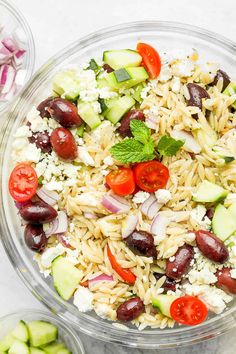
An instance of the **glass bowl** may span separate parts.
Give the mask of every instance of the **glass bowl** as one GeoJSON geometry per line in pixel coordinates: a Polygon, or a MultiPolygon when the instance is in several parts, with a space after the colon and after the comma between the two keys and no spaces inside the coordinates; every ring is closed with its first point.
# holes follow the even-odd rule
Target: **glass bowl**
{"type": "Polygon", "coordinates": [[[14,328],[20,320],[24,320],[26,323],[32,321],[37,320],[41,320],[50,322],[58,327],[58,339],[62,341],[73,354],[85,354],[84,350],[83,345],[76,332],[67,325],[66,323],[46,312],[39,311],[27,309],[28,310],[21,310],[20,312],[9,314],[5,316],[0,318],[0,339],[14,329],[14,328]]]}
{"type": "Polygon", "coordinates": [[[13,265],[25,283],[31,290],[36,297],[55,313],[62,318],[68,321],[75,328],[95,338],[128,346],[143,348],[168,348],[186,344],[191,344],[214,337],[230,329],[236,325],[236,307],[234,302],[223,314],[209,318],[206,322],[194,327],[177,326],[172,329],[147,329],[140,331],[131,326],[120,327],[98,317],[93,313],[81,313],[74,307],[72,303],[63,301],[55,291],[50,278],[44,278],[39,272],[37,264],[33,261],[31,252],[25,247],[17,211],[9,195],[7,186],[9,174],[11,169],[11,147],[13,140],[13,132],[20,126],[31,106],[49,95],[51,90],[51,80],[55,73],[68,65],[87,61],[91,58],[101,57],[103,50],[117,48],[135,48],[137,41],[143,41],[154,45],[161,53],[180,49],[188,52],[193,48],[197,49],[203,59],[218,62],[222,68],[232,76],[235,72],[236,45],[220,35],[187,25],[177,23],[148,21],[149,22],[140,22],[130,23],[105,29],[81,39],[71,45],[48,61],[35,75],[27,85],[8,116],[8,120],[2,130],[0,162],[2,183],[0,196],[2,203],[0,210],[1,219],[0,223],[2,239],[6,250],[13,265]]]}
{"type": "Polygon", "coordinates": [[[24,17],[14,5],[9,2],[5,0],[0,0],[0,41],[6,36],[13,35],[11,34],[16,33],[18,38],[22,39],[22,48],[26,50],[26,52],[21,68],[23,74],[24,74],[20,81],[20,83],[17,87],[16,91],[13,97],[6,101],[0,101],[0,115],[8,110],[10,105],[16,98],[18,96],[24,85],[31,77],[33,72],[35,61],[35,47],[33,38],[32,33],[24,17]]]}

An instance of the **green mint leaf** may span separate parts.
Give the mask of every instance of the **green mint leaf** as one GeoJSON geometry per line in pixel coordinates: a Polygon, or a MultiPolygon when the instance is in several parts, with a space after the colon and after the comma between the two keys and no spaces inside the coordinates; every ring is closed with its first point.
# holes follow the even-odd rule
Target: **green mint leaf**
{"type": "Polygon", "coordinates": [[[132,138],[130,139],[126,139],[119,143],[113,146],[110,150],[111,153],[114,158],[119,161],[125,164],[130,163],[140,162],[152,160],[154,158],[154,154],[153,153],[151,154],[144,151],[144,147],[142,143],[132,138]]]}
{"type": "Polygon", "coordinates": [[[158,143],[157,148],[158,151],[160,155],[165,156],[172,156],[176,155],[176,154],[180,148],[184,145],[184,141],[180,140],[176,140],[173,138],[167,135],[163,135],[165,136],[162,136],[158,143]]]}
{"type": "Polygon", "coordinates": [[[143,153],[150,155],[154,153],[154,143],[152,139],[150,140],[148,140],[150,141],[146,143],[143,147],[143,153]]]}
{"type": "Polygon", "coordinates": [[[139,120],[133,119],[130,123],[130,128],[133,135],[136,140],[144,144],[148,143],[150,141],[151,137],[151,131],[146,125],[144,122],[139,120]]]}

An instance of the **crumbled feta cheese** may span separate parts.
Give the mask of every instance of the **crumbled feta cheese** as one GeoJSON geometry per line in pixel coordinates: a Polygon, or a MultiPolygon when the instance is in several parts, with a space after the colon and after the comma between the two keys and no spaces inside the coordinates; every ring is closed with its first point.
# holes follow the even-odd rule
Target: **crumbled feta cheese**
{"type": "Polygon", "coordinates": [[[98,93],[96,88],[92,89],[82,90],[80,92],[80,99],[85,102],[92,102],[97,100],[98,98],[98,93]]]}
{"type": "Polygon", "coordinates": [[[40,270],[40,273],[44,275],[45,278],[49,277],[51,273],[51,270],[49,269],[45,269],[47,270],[40,270]]]}
{"type": "Polygon", "coordinates": [[[145,99],[148,95],[149,92],[151,88],[150,86],[145,86],[147,87],[144,87],[140,93],[140,97],[143,99],[145,99]]]}
{"type": "Polygon", "coordinates": [[[93,102],[92,105],[92,107],[95,113],[99,113],[100,114],[102,112],[100,103],[96,101],[97,102],[93,102]]]}
{"type": "Polygon", "coordinates": [[[119,95],[115,92],[110,91],[108,87],[106,87],[98,89],[99,97],[102,99],[110,99],[118,96],[119,95]]]}
{"type": "Polygon", "coordinates": [[[144,202],[149,198],[150,194],[147,192],[140,191],[138,192],[134,195],[133,199],[132,199],[134,203],[139,204],[140,204],[144,202]]]}
{"type": "Polygon", "coordinates": [[[112,157],[110,156],[106,156],[108,157],[104,158],[104,164],[108,166],[112,166],[114,163],[114,161],[112,157]]]}
{"type": "Polygon", "coordinates": [[[60,125],[55,119],[49,118],[48,121],[48,127],[52,129],[53,130],[59,127],[60,127],[60,125]]]}
{"type": "Polygon", "coordinates": [[[169,191],[165,189],[159,189],[159,190],[155,192],[155,195],[157,199],[158,203],[165,204],[170,200],[172,196],[170,192],[171,191],[169,191]]]}
{"type": "Polygon", "coordinates": [[[207,230],[209,230],[211,226],[211,221],[206,215],[205,217],[206,211],[206,207],[200,204],[195,208],[193,209],[192,210],[190,213],[191,218],[198,224],[203,228],[207,230]]]}
{"type": "Polygon", "coordinates": [[[24,126],[19,127],[13,136],[16,138],[27,138],[32,136],[32,133],[27,125],[22,125],[24,126]]]}
{"type": "Polygon", "coordinates": [[[162,65],[161,71],[158,77],[158,81],[165,82],[166,82],[171,79],[172,75],[172,71],[169,65],[167,64],[163,64],[165,65],[162,65]]]}
{"type": "Polygon", "coordinates": [[[103,303],[97,303],[95,308],[94,309],[97,315],[102,318],[104,319],[111,320],[112,314],[115,315],[115,311],[113,310],[111,306],[103,303]]]}
{"type": "Polygon", "coordinates": [[[174,75],[178,77],[188,77],[192,75],[193,74],[194,66],[194,62],[188,59],[185,59],[181,60],[177,60],[172,66],[172,70],[174,75]]]}
{"type": "Polygon", "coordinates": [[[191,232],[190,232],[188,233],[187,233],[185,238],[186,242],[192,243],[191,242],[195,241],[196,237],[195,233],[191,232]]]}
{"type": "Polygon", "coordinates": [[[205,266],[202,270],[198,271],[194,269],[190,270],[190,271],[188,274],[188,278],[191,284],[213,284],[217,281],[217,277],[215,276],[213,272],[212,272],[206,267],[205,266]]]}
{"type": "Polygon", "coordinates": [[[74,294],[74,300],[73,302],[76,307],[82,312],[87,312],[92,310],[93,308],[92,301],[93,303],[93,297],[94,297],[91,291],[87,288],[81,286],[80,285],[74,294]]]}
{"type": "Polygon", "coordinates": [[[53,180],[45,184],[45,186],[48,190],[55,191],[62,191],[63,189],[63,183],[61,181],[57,181],[53,180]]]}
{"type": "Polygon", "coordinates": [[[76,200],[77,203],[81,205],[92,206],[97,206],[98,202],[95,196],[91,193],[92,194],[88,193],[83,193],[79,195],[77,195],[76,200]]]}
{"type": "Polygon", "coordinates": [[[231,277],[234,279],[236,279],[236,269],[232,269],[230,272],[231,277]]]}
{"type": "Polygon", "coordinates": [[[84,164],[90,166],[94,166],[94,161],[93,159],[85,147],[80,147],[78,153],[78,158],[75,160],[77,161],[81,160],[84,164]]]}
{"type": "Polygon", "coordinates": [[[44,173],[47,167],[47,164],[45,160],[38,162],[35,167],[35,171],[36,171],[38,177],[42,176],[44,173]]]}
{"type": "Polygon", "coordinates": [[[174,262],[175,260],[175,256],[173,256],[169,258],[170,263],[171,262],[174,262]]]}
{"type": "MultiPolygon", "coordinates": [[[[13,149],[18,151],[23,149],[27,146],[28,146],[29,143],[27,138],[23,138],[22,137],[14,139],[13,143],[12,144],[13,149]]],[[[22,154],[22,151],[21,152],[22,154]]]]}
{"type": "Polygon", "coordinates": [[[43,267],[48,268],[50,267],[53,260],[60,255],[63,255],[61,254],[65,253],[65,248],[60,244],[57,245],[57,246],[46,249],[43,253],[41,257],[41,263],[43,267]]]}
{"type": "Polygon", "coordinates": [[[180,78],[178,77],[174,77],[172,81],[171,86],[173,92],[178,93],[180,92],[181,85],[180,78]]]}
{"type": "Polygon", "coordinates": [[[48,122],[47,118],[43,118],[40,116],[40,112],[37,110],[35,106],[34,105],[27,115],[27,119],[31,124],[30,128],[32,132],[39,132],[43,131],[48,130],[48,122]]]}

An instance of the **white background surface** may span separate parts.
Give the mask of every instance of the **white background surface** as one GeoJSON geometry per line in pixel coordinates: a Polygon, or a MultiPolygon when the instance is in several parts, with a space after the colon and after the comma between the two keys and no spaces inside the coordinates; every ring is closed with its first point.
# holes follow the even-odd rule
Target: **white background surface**
{"type": "MultiPolygon", "coordinates": [[[[139,20],[173,20],[199,26],[219,33],[231,39],[236,41],[236,0],[141,0],[64,0],[12,0],[25,16],[33,32],[36,48],[36,69],[40,66],[51,56],[64,47],[78,38],[104,27],[125,22],[139,20]]],[[[22,283],[11,266],[4,251],[0,245],[0,316],[26,307],[35,308],[43,308],[22,283]]],[[[162,354],[194,354],[201,353],[232,354],[236,352],[236,330],[219,339],[184,349],[161,351],[162,354]]],[[[147,353],[155,353],[151,351],[133,350],[99,342],[83,335],[83,340],[88,354],[119,354],[132,353],[136,354],[147,353]]]]}

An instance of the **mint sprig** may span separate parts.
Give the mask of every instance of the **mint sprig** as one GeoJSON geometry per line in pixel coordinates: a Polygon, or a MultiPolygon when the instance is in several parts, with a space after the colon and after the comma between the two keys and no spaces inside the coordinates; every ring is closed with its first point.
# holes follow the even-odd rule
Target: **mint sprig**
{"type": "Polygon", "coordinates": [[[182,140],[176,140],[173,138],[167,135],[163,135],[165,136],[162,136],[158,143],[157,148],[158,153],[162,156],[175,156],[178,151],[184,144],[185,142],[182,140]]]}

